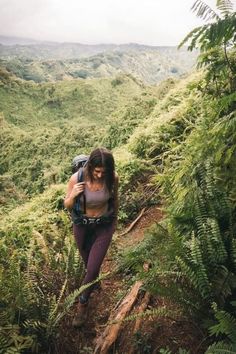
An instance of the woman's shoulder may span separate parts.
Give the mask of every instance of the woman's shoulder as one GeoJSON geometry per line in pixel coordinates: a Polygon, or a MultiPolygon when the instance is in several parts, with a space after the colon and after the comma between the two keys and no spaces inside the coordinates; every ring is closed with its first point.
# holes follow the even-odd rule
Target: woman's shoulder
{"type": "Polygon", "coordinates": [[[77,183],[78,179],[78,171],[74,173],[70,178],[69,182],[74,184],[77,183]]]}

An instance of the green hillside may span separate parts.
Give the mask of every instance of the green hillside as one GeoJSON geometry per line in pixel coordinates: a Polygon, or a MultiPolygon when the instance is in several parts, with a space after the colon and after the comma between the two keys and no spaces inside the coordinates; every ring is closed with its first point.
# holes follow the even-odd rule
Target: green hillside
{"type": "Polygon", "coordinates": [[[72,157],[81,152],[89,152],[93,146],[105,144],[109,147],[114,146],[113,139],[109,137],[109,130],[112,123],[117,117],[122,116],[124,128],[129,124],[127,120],[131,114],[135,123],[129,127],[128,137],[138,122],[151,112],[155,104],[155,88],[144,87],[141,83],[129,76],[122,75],[114,79],[100,79],[64,81],[53,83],[37,84],[20,80],[2,71],[0,86],[1,134],[1,168],[2,202],[6,206],[33,193],[42,192],[49,184],[65,181],[69,176],[72,157]]]}
{"type": "Polygon", "coordinates": [[[16,125],[24,127],[27,129],[38,124],[40,125],[44,122],[55,124],[56,122],[71,121],[74,119],[93,122],[104,124],[109,119],[109,115],[122,107],[131,101],[135,96],[140,94],[144,86],[131,76],[121,75],[112,80],[106,79],[84,81],[80,79],[72,81],[66,81],[54,83],[36,85],[32,82],[26,82],[15,78],[3,70],[0,77],[0,109],[4,114],[7,121],[16,125]]]}
{"type": "MultiPolygon", "coordinates": [[[[236,113],[236,69],[235,24],[236,14],[230,1],[217,1],[218,16],[197,0],[195,8],[201,18],[210,13],[212,21],[190,33],[182,43],[188,42],[189,50],[200,46],[199,70],[181,79],[170,78],[157,86],[147,86],[130,75],[121,75],[111,78],[80,79],[41,83],[20,80],[2,68],[0,78],[1,167],[0,192],[1,209],[0,234],[0,353],[55,353],[61,337],[72,331],[68,314],[81,290],[82,263],[71,237],[71,220],[63,205],[66,183],[70,175],[70,163],[75,154],[90,151],[93,147],[103,145],[113,150],[120,180],[119,193],[120,198],[119,227],[131,222],[144,207],[153,225],[141,239],[138,231],[130,246],[120,250],[118,246],[120,235],[115,235],[106,270],[110,271],[108,283],[112,288],[111,279],[116,278],[122,293],[113,288],[114,307],[116,310],[132,285],[143,282],[135,311],[143,304],[144,294],[149,296],[150,307],[141,315],[143,327],[137,332],[133,332],[129,321],[134,321],[140,316],[133,312],[124,320],[126,340],[122,348],[131,340],[133,352],[167,354],[217,354],[236,353],[236,113]],[[158,206],[162,219],[154,220],[151,208],[158,206]],[[191,347],[188,341],[192,325],[196,347],[191,347]],[[167,323],[174,324],[175,335],[170,339],[167,323]],[[164,349],[161,340],[168,336],[164,349]],[[179,343],[179,334],[187,340],[179,343]],[[151,327],[144,325],[151,319],[151,327]],[[157,339],[151,336],[157,333],[157,339]]],[[[94,342],[87,342],[88,332],[81,330],[74,341],[69,341],[70,351],[94,352],[94,342]]],[[[99,316],[95,320],[95,329],[89,338],[96,338],[96,327],[105,327],[99,316]]],[[[97,294],[94,301],[97,305],[104,300],[104,294],[97,294]]],[[[119,352],[119,344],[110,349],[119,352]]],[[[111,326],[108,313],[105,321],[111,326]]]]}

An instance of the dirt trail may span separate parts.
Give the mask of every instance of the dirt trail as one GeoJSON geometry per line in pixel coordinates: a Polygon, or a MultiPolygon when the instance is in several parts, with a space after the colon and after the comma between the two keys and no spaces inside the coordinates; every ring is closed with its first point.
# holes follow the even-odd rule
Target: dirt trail
{"type": "MultiPolygon", "coordinates": [[[[89,307],[89,316],[85,325],[80,329],[76,329],[71,326],[72,319],[76,310],[76,305],[72,310],[63,323],[63,338],[59,338],[56,354],[77,354],[94,353],[95,344],[97,339],[101,336],[105,329],[110,315],[127,293],[127,287],[126,280],[121,275],[114,272],[116,265],[116,253],[130,246],[134,246],[142,240],[146,229],[156,222],[160,221],[164,215],[159,207],[152,207],[146,211],[142,217],[128,234],[122,236],[116,235],[102,266],[102,273],[110,272],[110,274],[106,279],[102,280],[102,289],[94,291],[90,298],[89,307]]],[[[200,348],[203,335],[199,329],[192,323],[185,321],[176,321],[172,319],[165,319],[145,318],[139,331],[134,337],[133,332],[134,322],[122,325],[122,330],[109,352],[119,354],[139,354],[158,353],[160,348],[168,347],[173,350],[177,350],[179,347],[191,349],[191,354],[198,354],[203,353],[200,348]]],[[[165,306],[174,307],[171,303],[165,299],[160,298],[158,299],[151,298],[148,308],[155,308],[161,306],[165,306]]],[[[141,298],[137,300],[136,307],[140,305],[141,298]]]]}

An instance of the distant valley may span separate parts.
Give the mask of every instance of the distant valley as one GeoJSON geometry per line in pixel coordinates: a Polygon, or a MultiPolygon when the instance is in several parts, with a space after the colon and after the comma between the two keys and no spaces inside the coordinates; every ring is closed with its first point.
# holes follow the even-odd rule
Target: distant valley
{"type": "Polygon", "coordinates": [[[51,81],[93,78],[115,77],[120,74],[130,74],[135,78],[146,84],[156,84],[169,77],[178,77],[190,71],[194,67],[196,62],[197,52],[189,52],[184,48],[179,50],[175,47],[155,47],[137,44],[129,44],[117,45],[113,44],[87,45],[76,43],[40,42],[28,39],[21,39],[0,36],[0,66],[22,79],[27,80],[32,80],[38,83],[51,81]]]}

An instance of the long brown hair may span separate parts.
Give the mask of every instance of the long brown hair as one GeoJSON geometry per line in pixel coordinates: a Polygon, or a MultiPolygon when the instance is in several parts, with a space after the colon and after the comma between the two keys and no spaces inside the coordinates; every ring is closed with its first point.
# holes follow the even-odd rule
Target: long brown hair
{"type": "Polygon", "coordinates": [[[100,147],[92,151],[87,162],[85,170],[88,177],[91,182],[93,182],[94,178],[93,177],[93,170],[97,167],[103,167],[105,170],[105,184],[111,194],[114,185],[115,177],[115,167],[114,158],[112,154],[108,149],[100,147]]]}

